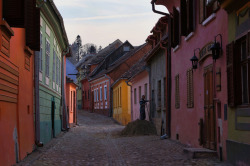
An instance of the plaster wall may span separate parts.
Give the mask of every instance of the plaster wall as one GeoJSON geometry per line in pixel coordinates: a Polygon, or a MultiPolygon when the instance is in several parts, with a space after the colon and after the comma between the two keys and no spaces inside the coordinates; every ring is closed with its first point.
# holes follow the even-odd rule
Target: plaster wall
{"type": "MultiPolygon", "coordinates": [[[[131,116],[132,121],[134,121],[138,119],[140,119],[140,105],[139,101],[142,99],[139,99],[139,87],[141,87],[141,94],[144,95],[146,90],[147,91],[147,95],[146,100],[150,100],[149,92],[150,92],[149,80],[149,76],[147,71],[143,71],[137,75],[131,80],[132,86],[132,92],[131,96],[132,100],[132,108],[131,106],[132,112],[131,116]],[[134,89],[138,89],[136,91],[137,101],[135,104],[134,100],[135,102],[134,95],[134,89]],[[146,85],[147,83],[147,88],[145,91],[145,83],[146,85]]],[[[150,102],[148,102],[146,108],[146,120],[149,120],[150,104],[150,102]]]]}
{"type": "MultiPolygon", "coordinates": [[[[223,10],[217,11],[214,19],[204,26],[199,23],[199,14],[196,14],[196,28],[192,37],[185,41],[185,37],[181,37],[181,40],[179,46],[175,51],[172,49],[171,61],[172,67],[171,71],[172,75],[171,110],[171,139],[177,139],[177,134],[179,134],[179,141],[192,147],[200,147],[199,142],[199,126],[198,124],[200,119],[204,119],[204,78],[203,76],[205,67],[209,65],[213,65],[213,72],[217,68],[221,68],[221,91],[214,91],[214,104],[216,112],[216,124],[217,150],[219,156],[219,147],[222,147],[223,151],[223,158],[226,159],[226,149],[227,127],[227,120],[224,120],[224,107],[227,107],[227,89],[226,56],[226,45],[228,40],[227,33],[227,13],[223,10]],[[187,108],[187,78],[186,74],[187,70],[191,68],[190,58],[194,55],[194,49],[198,48],[202,49],[207,44],[214,41],[214,37],[218,34],[222,34],[222,46],[223,52],[219,59],[213,62],[212,57],[208,56],[203,62],[199,63],[198,67],[199,68],[193,71],[194,101],[194,108],[187,108]],[[175,76],[179,73],[180,109],[175,109],[175,76]],[[221,118],[218,118],[218,110],[221,110],[221,118]],[[221,141],[220,143],[219,140],[218,133],[220,135],[221,141]],[[218,127],[220,127],[220,132],[218,131],[218,127]]],[[[199,59],[199,51],[197,51],[196,55],[199,59]]],[[[196,7],[198,10],[198,2],[196,7]]],[[[219,36],[217,40],[220,41],[219,36]]]]}

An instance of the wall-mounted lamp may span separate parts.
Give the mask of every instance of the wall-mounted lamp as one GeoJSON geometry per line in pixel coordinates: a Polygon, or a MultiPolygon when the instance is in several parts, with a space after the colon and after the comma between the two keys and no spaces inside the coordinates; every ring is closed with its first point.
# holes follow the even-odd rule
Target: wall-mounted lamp
{"type": "Polygon", "coordinates": [[[212,52],[212,56],[215,61],[217,60],[215,59],[218,59],[221,53],[222,49],[222,36],[223,35],[219,34],[215,36],[215,40],[211,48],[212,52]],[[221,42],[220,43],[216,41],[216,38],[217,36],[221,36],[220,37],[221,42]]]}
{"type": "Polygon", "coordinates": [[[195,50],[194,48],[194,55],[190,60],[192,63],[192,69],[197,69],[198,63],[198,59],[195,54],[195,51],[198,50],[200,51],[200,48],[196,48],[195,50]]]}

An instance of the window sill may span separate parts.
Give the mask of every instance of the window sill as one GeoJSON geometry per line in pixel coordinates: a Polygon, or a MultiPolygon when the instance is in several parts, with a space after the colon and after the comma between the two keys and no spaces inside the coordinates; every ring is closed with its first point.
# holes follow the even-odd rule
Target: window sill
{"type": "Polygon", "coordinates": [[[202,25],[205,26],[210,23],[210,22],[216,18],[216,13],[211,14],[207,19],[205,19],[202,23],[202,25]]]}
{"type": "Polygon", "coordinates": [[[194,36],[194,32],[190,32],[192,33],[189,33],[187,37],[186,36],[184,40],[187,41],[193,37],[194,36]]]}
{"type": "Polygon", "coordinates": [[[179,49],[179,45],[177,45],[174,49],[173,47],[173,52],[175,52],[179,49]]]}

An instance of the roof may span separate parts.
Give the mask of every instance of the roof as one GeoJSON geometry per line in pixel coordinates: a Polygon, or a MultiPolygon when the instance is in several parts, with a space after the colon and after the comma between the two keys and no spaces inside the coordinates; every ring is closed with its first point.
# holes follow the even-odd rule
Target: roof
{"type": "Polygon", "coordinates": [[[101,62],[105,57],[115,50],[120,46],[123,44],[118,38],[117,40],[116,40],[112,43],[110,44],[106,47],[100,51],[98,53],[95,57],[88,61],[88,64],[92,65],[93,64],[97,64],[101,62]]]}
{"type": "Polygon", "coordinates": [[[75,66],[77,69],[80,65],[81,67],[81,64],[85,63],[83,62],[88,62],[86,61],[93,59],[91,58],[95,58],[96,55],[94,54],[88,54],[83,57],[82,58],[75,66]]]}
{"type": "Polygon", "coordinates": [[[76,80],[76,75],[72,75],[72,74],[76,74],[79,72],[75,69],[77,68],[66,58],[66,76],[74,80],[75,82],[76,80]]]}
{"type": "Polygon", "coordinates": [[[127,41],[125,41],[125,42],[112,52],[106,56],[104,60],[95,68],[89,76],[93,79],[100,76],[101,74],[106,73],[109,68],[110,68],[111,64],[112,64],[117,61],[120,61],[120,58],[124,56],[126,54],[130,52],[131,51],[127,52],[122,51],[120,55],[119,51],[123,48],[123,45],[124,47],[127,43],[130,47],[135,48],[127,41]],[[109,62],[112,61],[112,57],[113,58],[117,55],[119,55],[119,57],[116,57],[117,59],[111,63],[109,62]],[[108,69],[102,69],[105,65],[107,67],[104,67],[108,69]]]}
{"type": "Polygon", "coordinates": [[[132,78],[146,69],[147,64],[145,60],[147,56],[148,55],[145,55],[135,64],[126,72],[119,78],[122,79],[130,79],[132,78]]]}

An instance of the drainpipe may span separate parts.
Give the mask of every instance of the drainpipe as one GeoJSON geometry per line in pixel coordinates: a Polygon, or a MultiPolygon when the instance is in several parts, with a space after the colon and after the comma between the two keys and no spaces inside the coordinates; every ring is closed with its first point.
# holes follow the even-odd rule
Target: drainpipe
{"type": "Polygon", "coordinates": [[[40,142],[40,116],[39,99],[39,56],[40,52],[37,51],[36,50],[34,59],[35,63],[34,69],[35,73],[35,79],[34,77],[35,81],[35,143],[38,147],[42,147],[44,143],[40,142]]]}
{"type": "Polygon", "coordinates": [[[112,108],[111,99],[112,95],[111,91],[112,93],[111,86],[111,78],[105,74],[105,76],[104,74],[105,78],[109,79],[109,88],[110,86],[109,91],[109,95],[110,93],[109,98],[109,108],[110,106],[109,113],[109,117],[112,117],[113,113],[112,112],[112,108]]]}
{"type": "Polygon", "coordinates": [[[133,121],[133,106],[132,93],[132,85],[129,84],[129,81],[125,81],[128,87],[129,85],[131,89],[131,98],[130,96],[131,100],[131,121],[133,121]]]}
{"type": "Polygon", "coordinates": [[[155,8],[155,4],[156,0],[152,0],[151,2],[152,6],[152,10],[155,14],[156,13],[163,15],[167,15],[169,14],[159,11],[158,12],[155,8]]]}
{"type": "Polygon", "coordinates": [[[65,98],[65,86],[64,71],[64,56],[69,53],[69,48],[68,48],[62,52],[61,68],[61,91],[62,99],[61,97],[62,103],[61,101],[62,106],[61,104],[62,116],[62,123],[61,127],[62,131],[63,131],[67,130],[69,127],[68,121],[68,117],[66,112],[67,108],[65,98]],[[65,124],[66,129],[65,129],[63,125],[64,125],[64,116],[65,118],[65,122],[66,120],[65,124]]]}

